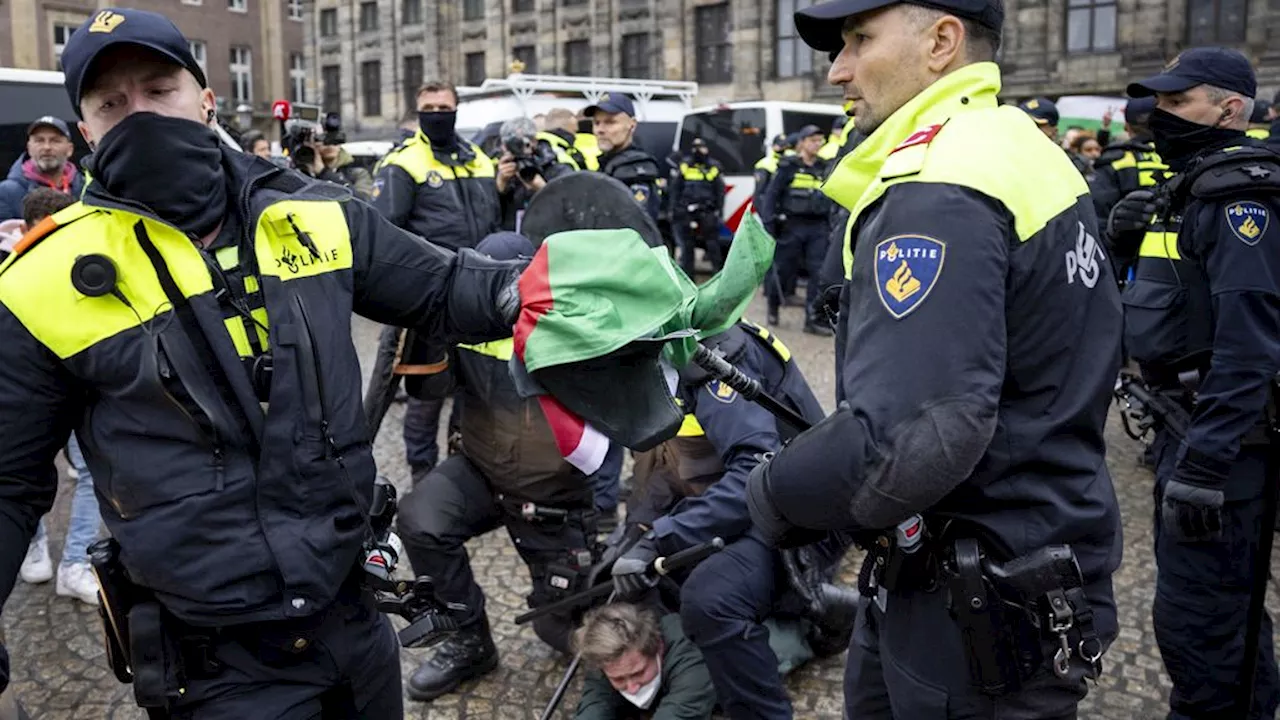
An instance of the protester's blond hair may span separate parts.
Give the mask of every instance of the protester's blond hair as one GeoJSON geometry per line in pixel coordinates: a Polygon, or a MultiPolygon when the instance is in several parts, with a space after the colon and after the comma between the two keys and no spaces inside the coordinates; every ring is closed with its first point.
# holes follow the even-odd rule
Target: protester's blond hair
{"type": "Polygon", "coordinates": [[[661,647],[662,641],[657,615],[653,610],[626,603],[615,603],[588,611],[582,625],[575,633],[573,643],[575,648],[589,665],[600,668],[617,660],[629,651],[636,650],[646,656],[655,656],[661,647]]]}

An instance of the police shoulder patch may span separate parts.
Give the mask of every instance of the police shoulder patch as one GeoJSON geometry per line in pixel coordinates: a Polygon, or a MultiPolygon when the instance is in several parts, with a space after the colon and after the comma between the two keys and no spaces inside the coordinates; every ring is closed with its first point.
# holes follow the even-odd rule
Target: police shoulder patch
{"type": "Polygon", "coordinates": [[[1225,212],[1228,225],[1235,236],[1247,245],[1253,246],[1257,244],[1269,226],[1269,212],[1266,207],[1255,201],[1237,201],[1226,206],[1225,212]]]}
{"type": "Polygon", "coordinates": [[[718,380],[714,380],[706,384],[707,390],[714,399],[720,402],[727,404],[731,403],[737,398],[738,394],[732,387],[718,380]]]}
{"type": "Polygon", "coordinates": [[[901,319],[919,307],[930,293],[940,276],[944,263],[946,246],[942,241],[922,235],[899,235],[882,241],[876,245],[874,271],[878,294],[886,310],[896,319],[901,319]]]}
{"type": "Polygon", "coordinates": [[[430,188],[436,189],[441,187],[444,182],[442,175],[438,172],[433,170],[426,175],[425,182],[430,188]]]}
{"type": "Polygon", "coordinates": [[[379,197],[384,186],[384,180],[380,177],[374,179],[371,197],[375,199],[379,197]]]}
{"type": "Polygon", "coordinates": [[[631,188],[633,192],[633,197],[636,202],[640,204],[644,204],[648,201],[650,193],[649,188],[644,185],[633,185],[631,188]]]}

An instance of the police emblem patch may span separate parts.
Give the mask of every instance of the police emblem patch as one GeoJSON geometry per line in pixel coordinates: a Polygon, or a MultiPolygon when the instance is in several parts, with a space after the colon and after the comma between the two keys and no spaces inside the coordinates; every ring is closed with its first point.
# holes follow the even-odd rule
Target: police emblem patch
{"type": "Polygon", "coordinates": [[[1225,210],[1228,224],[1232,232],[1244,243],[1251,246],[1256,245],[1268,228],[1269,222],[1269,211],[1259,203],[1251,201],[1242,201],[1228,205],[1225,210]]]}
{"type": "Polygon", "coordinates": [[[901,319],[916,309],[930,293],[940,275],[945,257],[945,243],[929,237],[916,235],[901,235],[884,240],[877,244],[875,254],[875,279],[879,296],[886,310],[897,319],[901,319]]]}
{"type": "Polygon", "coordinates": [[[437,189],[443,186],[444,181],[442,175],[436,171],[430,171],[425,178],[425,182],[430,188],[437,189]]]}
{"type": "Polygon", "coordinates": [[[383,188],[384,182],[381,178],[375,180],[373,184],[373,188],[371,196],[376,199],[380,194],[383,188]]]}
{"type": "Polygon", "coordinates": [[[634,200],[638,203],[643,205],[647,203],[649,196],[649,191],[647,187],[643,186],[632,186],[634,200]]]}
{"type": "Polygon", "coordinates": [[[738,394],[734,389],[718,380],[715,380],[708,383],[706,387],[711,396],[718,401],[727,404],[731,403],[737,398],[738,394]]]}

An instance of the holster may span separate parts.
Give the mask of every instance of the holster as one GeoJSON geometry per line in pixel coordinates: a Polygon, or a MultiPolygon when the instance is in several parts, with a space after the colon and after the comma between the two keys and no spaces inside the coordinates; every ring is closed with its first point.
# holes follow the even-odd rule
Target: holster
{"type": "Polygon", "coordinates": [[[985,694],[999,696],[1016,692],[1027,680],[1047,666],[1062,679],[1069,675],[1071,655],[1076,654],[1091,667],[1094,677],[1100,676],[1102,647],[1093,625],[1093,613],[1084,593],[1082,576],[1072,550],[1066,545],[1048,546],[1001,564],[987,556],[976,539],[966,538],[955,541],[947,568],[950,611],[959,624],[968,654],[972,682],[985,694]]]}

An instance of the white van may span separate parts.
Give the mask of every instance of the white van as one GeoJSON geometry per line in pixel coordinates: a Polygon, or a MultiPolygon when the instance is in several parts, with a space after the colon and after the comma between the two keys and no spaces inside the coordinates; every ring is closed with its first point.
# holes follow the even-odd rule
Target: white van
{"type": "Polygon", "coordinates": [[[690,109],[699,89],[696,82],[520,74],[513,74],[503,79],[488,78],[478,87],[458,87],[459,101],[456,127],[459,135],[476,143],[489,152],[495,150],[486,144],[495,141],[498,129],[503,122],[520,117],[532,118],[555,108],[565,108],[576,113],[598,102],[609,92],[623,93],[633,100],[639,123],[635,143],[657,157],[665,156],[674,142],[679,121],[690,109]]]}
{"type": "Polygon", "coordinates": [[[812,123],[829,134],[836,118],[844,114],[841,105],[777,101],[744,101],[694,109],[685,116],[681,124],[675,147],[682,155],[688,152],[694,138],[701,138],[707,143],[712,157],[721,164],[726,184],[725,223],[730,232],[735,231],[751,200],[755,188],[754,165],[768,153],[768,144],[774,136],[793,133],[812,123]]]}

